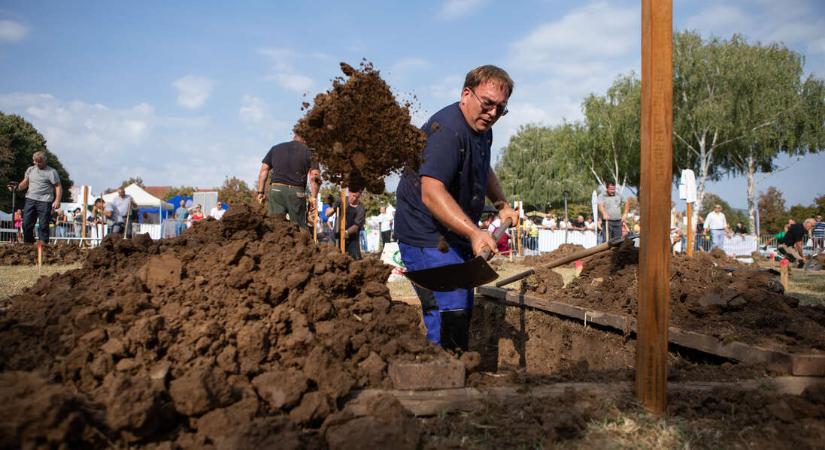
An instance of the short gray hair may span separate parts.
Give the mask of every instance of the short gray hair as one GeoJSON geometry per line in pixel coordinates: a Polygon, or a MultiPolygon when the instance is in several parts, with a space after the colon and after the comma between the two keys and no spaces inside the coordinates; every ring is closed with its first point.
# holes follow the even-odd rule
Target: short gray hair
{"type": "Polygon", "coordinates": [[[43,151],[36,151],[32,156],[33,159],[42,159],[45,163],[47,160],[47,156],[45,152],[43,151]]]}

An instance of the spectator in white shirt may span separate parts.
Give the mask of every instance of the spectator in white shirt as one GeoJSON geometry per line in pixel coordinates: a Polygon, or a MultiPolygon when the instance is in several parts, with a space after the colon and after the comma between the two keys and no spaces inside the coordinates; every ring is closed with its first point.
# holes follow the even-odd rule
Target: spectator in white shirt
{"type": "Polygon", "coordinates": [[[210,211],[210,212],[209,216],[215,219],[216,220],[221,220],[222,217],[226,210],[222,208],[222,204],[219,200],[214,208],[213,207],[210,211]]]}
{"type": "Polygon", "coordinates": [[[726,218],[722,210],[721,205],[716,204],[713,211],[708,214],[705,220],[704,225],[705,229],[710,231],[712,242],[712,247],[723,249],[723,247],[727,225],[726,218]]]}

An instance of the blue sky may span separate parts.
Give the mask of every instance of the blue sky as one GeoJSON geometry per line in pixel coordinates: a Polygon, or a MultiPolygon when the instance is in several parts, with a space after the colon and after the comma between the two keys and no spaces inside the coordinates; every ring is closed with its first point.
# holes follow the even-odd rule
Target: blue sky
{"type": "MultiPolygon", "coordinates": [[[[150,185],[218,186],[229,175],[253,182],[262,157],[271,145],[290,138],[291,127],[301,115],[300,102],[328,88],[341,60],[356,64],[363,57],[373,62],[394,89],[404,98],[415,95],[420,105],[413,117],[416,124],[458,97],[464,74],[474,66],[490,63],[506,68],[517,83],[508,115],[494,127],[496,149],[503,147],[520,125],[528,123],[551,125],[581,118],[580,101],[590,92],[603,92],[618,74],[640,69],[640,1],[579,2],[532,0],[505,3],[488,0],[448,0],[409,2],[367,1],[333,2],[311,1],[145,1],[141,2],[1,0],[0,13],[0,112],[21,114],[46,136],[50,148],[66,165],[76,183],[91,184],[95,190],[113,186],[129,176],[140,176],[150,185]]],[[[825,77],[825,7],[820,0],[792,1],[745,0],[725,2],[691,0],[674,2],[674,27],[728,37],[736,31],[755,41],[779,41],[806,55],[806,70],[825,77]]],[[[825,172],[825,154],[798,161],[779,162],[792,167],[761,181],[759,191],[776,184],[790,203],[810,203],[814,196],[825,192],[821,174],[825,172]]],[[[740,207],[745,205],[745,181],[739,178],[711,184],[708,188],[740,207]]]]}

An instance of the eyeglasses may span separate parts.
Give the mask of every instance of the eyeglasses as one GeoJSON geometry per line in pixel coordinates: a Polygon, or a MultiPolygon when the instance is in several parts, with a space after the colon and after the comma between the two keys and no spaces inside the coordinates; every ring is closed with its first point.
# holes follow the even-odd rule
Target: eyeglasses
{"type": "Polygon", "coordinates": [[[473,95],[479,102],[481,109],[486,112],[495,108],[496,110],[496,115],[500,117],[505,115],[510,111],[508,111],[506,103],[502,104],[498,104],[486,99],[484,100],[478,97],[476,93],[471,89],[469,90],[473,95]]]}

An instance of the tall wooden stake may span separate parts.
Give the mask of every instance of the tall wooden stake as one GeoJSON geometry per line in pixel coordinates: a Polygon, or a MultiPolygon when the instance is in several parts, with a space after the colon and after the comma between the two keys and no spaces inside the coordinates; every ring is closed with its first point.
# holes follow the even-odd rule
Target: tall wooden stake
{"type": "Polygon", "coordinates": [[[669,280],[668,270],[670,254],[669,242],[672,166],[672,0],[642,0],[641,138],[641,183],[640,188],[641,230],[637,349],[636,360],[636,396],[646,409],[656,414],[662,414],[666,408],[666,379],[668,342],[669,280]]]}
{"type": "Polygon", "coordinates": [[[692,208],[693,204],[689,201],[686,206],[687,224],[687,250],[686,252],[687,256],[691,257],[693,256],[694,244],[695,232],[692,225],[692,208]]]}
{"type": "Polygon", "coordinates": [[[87,232],[86,233],[87,221],[87,216],[88,212],[87,208],[88,202],[89,187],[85,185],[82,186],[83,198],[82,221],[81,238],[82,238],[81,242],[81,246],[86,242],[87,232]]]}

